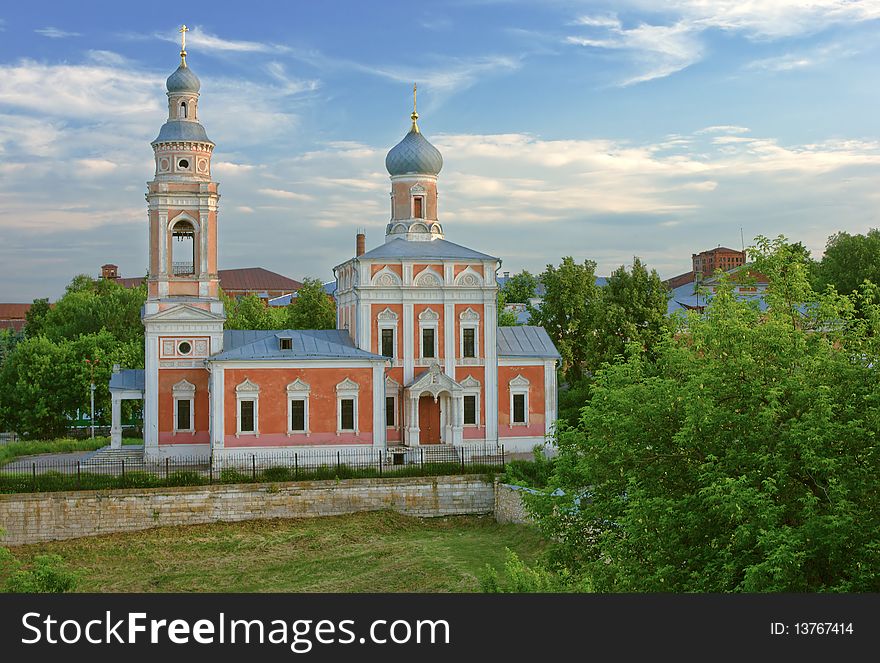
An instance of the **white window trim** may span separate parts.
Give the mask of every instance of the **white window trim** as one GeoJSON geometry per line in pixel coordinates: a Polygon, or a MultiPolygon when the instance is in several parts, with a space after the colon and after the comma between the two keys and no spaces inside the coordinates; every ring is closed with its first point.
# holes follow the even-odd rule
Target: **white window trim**
{"type": "Polygon", "coordinates": [[[518,375],[510,381],[509,384],[510,397],[509,422],[510,427],[521,426],[529,426],[529,381],[523,375],[518,375]],[[524,395],[524,412],[525,422],[514,422],[514,395],[524,395]]]}
{"type": "Polygon", "coordinates": [[[385,381],[385,398],[393,398],[394,402],[394,424],[390,426],[387,423],[387,417],[385,412],[383,410],[383,419],[386,421],[385,428],[395,430],[400,428],[400,420],[401,420],[399,408],[400,403],[399,399],[400,395],[400,384],[396,382],[393,378],[387,377],[385,381]]]}
{"type": "Polygon", "coordinates": [[[480,405],[481,393],[481,385],[479,381],[472,376],[468,376],[460,382],[463,389],[462,408],[462,423],[465,428],[481,428],[481,409],[480,405]],[[464,396],[475,396],[475,424],[464,423],[464,396]]]}
{"type": "Polygon", "coordinates": [[[287,385],[287,436],[300,435],[310,436],[309,407],[310,385],[299,378],[287,385]],[[295,430],[291,428],[292,420],[292,401],[299,400],[304,401],[304,430],[295,430]]]}
{"type": "Polygon", "coordinates": [[[439,355],[439,314],[430,308],[427,308],[419,314],[419,336],[418,340],[419,352],[419,360],[439,361],[441,359],[439,355]],[[428,328],[433,329],[434,347],[433,357],[424,357],[424,339],[423,330],[428,328]]]}
{"type": "Polygon", "coordinates": [[[185,433],[195,434],[195,427],[194,422],[195,418],[194,399],[196,386],[184,379],[177,383],[172,387],[173,399],[173,418],[174,434],[185,433]],[[178,402],[184,400],[189,401],[190,405],[190,427],[186,429],[179,428],[178,423],[178,402]]]}
{"type": "Polygon", "coordinates": [[[336,385],[337,403],[337,429],[336,434],[349,433],[359,434],[359,385],[347,377],[346,379],[336,385]],[[353,417],[354,429],[342,429],[342,413],[341,402],[346,399],[353,399],[353,417]]]}
{"type": "Polygon", "coordinates": [[[387,307],[377,315],[378,339],[378,354],[382,355],[382,331],[388,329],[392,329],[392,354],[389,358],[395,361],[398,359],[398,315],[387,307]]]}
{"type": "Polygon", "coordinates": [[[236,438],[243,435],[259,437],[259,395],[260,387],[246,378],[243,382],[236,386],[236,438]],[[241,403],[244,401],[254,401],[254,431],[242,431],[241,426],[241,403]]]}
{"type": "Polygon", "coordinates": [[[481,358],[479,339],[479,326],[480,318],[479,313],[469,307],[459,315],[460,322],[459,339],[460,340],[459,355],[460,359],[477,359],[481,358]],[[464,329],[474,329],[474,357],[466,357],[464,354],[464,329]]]}

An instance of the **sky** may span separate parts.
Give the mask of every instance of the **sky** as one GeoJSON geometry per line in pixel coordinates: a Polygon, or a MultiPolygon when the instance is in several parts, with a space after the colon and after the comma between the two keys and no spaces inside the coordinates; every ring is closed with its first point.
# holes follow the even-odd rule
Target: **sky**
{"type": "Polygon", "coordinates": [[[202,81],[199,116],[215,146],[212,171],[221,191],[220,268],[261,266],[293,278],[332,278],[332,267],[353,256],[357,228],[366,227],[368,249],[382,242],[390,211],[385,155],[409,130],[412,82],[419,83],[419,127],[445,157],[439,181],[440,218],[447,239],[502,258],[502,271],[540,271],[565,256],[595,261],[601,275],[639,256],[665,278],[689,270],[691,254],[720,245],[738,248],[760,235],[803,241],[819,258],[829,235],[839,231],[862,233],[880,225],[880,0],[682,0],[556,1],[454,0],[447,2],[180,2],[176,3],[56,2],[33,1],[0,5],[0,302],[26,302],[38,297],[58,298],[74,274],[98,274],[101,263],[115,263],[123,276],[143,276],[147,263],[146,183],[155,172],[151,144],[167,115],[164,81],[179,64],[179,25],[187,24],[188,64],[202,81]]]}

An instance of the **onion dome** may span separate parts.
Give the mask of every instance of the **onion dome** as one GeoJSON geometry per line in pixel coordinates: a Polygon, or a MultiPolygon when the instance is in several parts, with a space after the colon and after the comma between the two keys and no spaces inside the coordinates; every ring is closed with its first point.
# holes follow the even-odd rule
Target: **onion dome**
{"type": "Polygon", "coordinates": [[[415,100],[416,89],[414,84],[414,109],[411,116],[412,124],[410,132],[394,147],[387,154],[385,164],[390,175],[422,174],[434,176],[438,175],[443,165],[442,154],[421,133],[417,123],[418,115],[416,111],[415,100]]]}
{"type": "Polygon", "coordinates": [[[188,67],[185,62],[182,62],[178,69],[169,76],[166,82],[167,91],[172,94],[185,93],[198,93],[200,89],[200,82],[198,78],[188,67]]]}

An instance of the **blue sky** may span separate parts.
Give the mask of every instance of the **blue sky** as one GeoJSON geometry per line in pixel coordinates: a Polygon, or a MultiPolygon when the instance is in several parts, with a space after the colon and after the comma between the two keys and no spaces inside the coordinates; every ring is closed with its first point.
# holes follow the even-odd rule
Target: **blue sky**
{"type": "Polygon", "coordinates": [[[124,275],[141,275],[147,270],[145,184],[152,176],[151,142],[165,118],[164,79],[177,67],[178,25],[188,24],[188,63],[201,79],[200,118],[215,144],[214,177],[221,183],[220,267],[262,266],[290,276],[332,278],[331,267],[352,255],[356,228],[366,226],[369,247],[382,242],[389,209],[384,154],[408,131],[412,81],[418,81],[421,130],[445,155],[440,182],[440,216],[448,239],[503,258],[505,270],[540,270],[565,255],[595,260],[603,274],[639,255],[665,277],[688,270],[691,253],[720,245],[734,246],[759,234],[803,240],[819,257],[828,235],[839,230],[864,232],[880,223],[880,0],[711,0],[543,2],[252,2],[244,3],[5,3],[0,14],[0,301],[27,301],[44,295],[56,299],[72,276],[113,261],[124,275]]]}

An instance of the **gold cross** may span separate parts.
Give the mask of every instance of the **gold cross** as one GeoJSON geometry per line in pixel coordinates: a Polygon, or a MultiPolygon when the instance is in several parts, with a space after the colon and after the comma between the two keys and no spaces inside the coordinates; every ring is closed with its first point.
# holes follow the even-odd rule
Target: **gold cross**
{"type": "Polygon", "coordinates": [[[178,30],[181,34],[181,51],[185,53],[185,36],[187,31],[189,31],[189,30],[186,25],[184,25],[178,30]]]}
{"type": "Polygon", "coordinates": [[[417,120],[419,116],[416,109],[416,102],[417,86],[414,82],[413,89],[413,113],[411,114],[412,124],[412,131],[419,132],[419,129],[417,124],[417,120]]]}
{"type": "Polygon", "coordinates": [[[416,111],[416,103],[417,87],[416,83],[414,83],[413,88],[413,112],[415,115],[416,111]]]}

